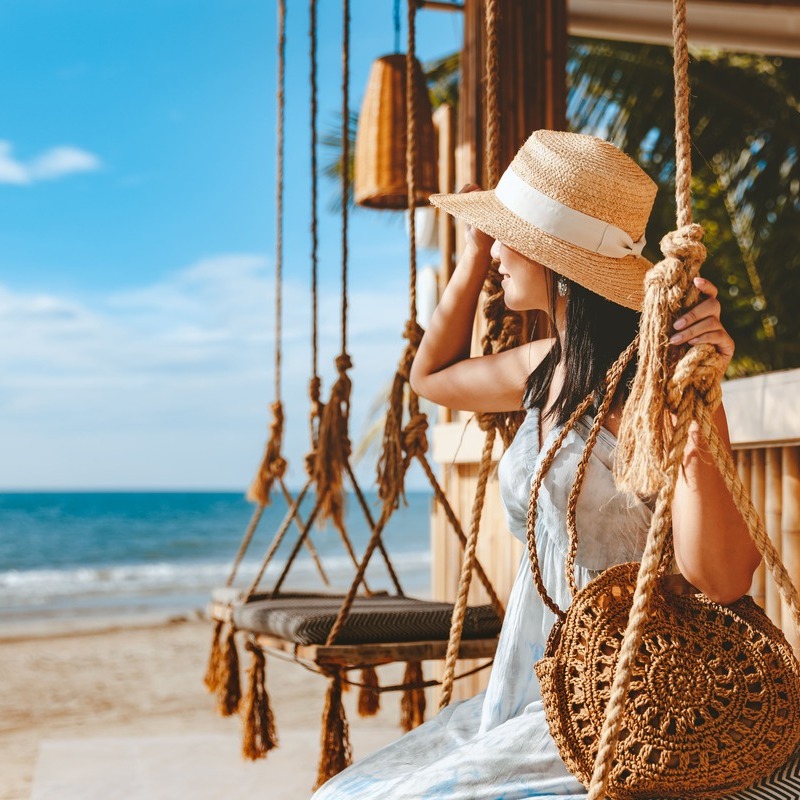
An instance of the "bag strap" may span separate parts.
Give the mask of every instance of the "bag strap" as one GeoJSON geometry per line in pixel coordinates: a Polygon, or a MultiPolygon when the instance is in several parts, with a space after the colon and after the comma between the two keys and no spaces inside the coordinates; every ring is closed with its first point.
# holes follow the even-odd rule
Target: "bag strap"
{"type": "MultiPolygon", "coordinates": [[[[610,367],[605,378],[605,393],[594,419],[576,473],[567,504],[567,526],[569,537],[569,548],[566,560],[566,573],[572,596],[577,592],[574,573],[577,550],[577,536],[576,515],[577,501],[592,451],[612,403],[619,382],[637,350],[638,335],[610,367]]],[[[534,583],[543,602],[560,620],[567,615],[548,594],[541,572],[535,538],[538,495],[545,476],[568,434],[593,404],[595,393],[590,393],[575,409],[548,450],[532,482],[528,507],[526,533],[528,552],[534,583]]]]}

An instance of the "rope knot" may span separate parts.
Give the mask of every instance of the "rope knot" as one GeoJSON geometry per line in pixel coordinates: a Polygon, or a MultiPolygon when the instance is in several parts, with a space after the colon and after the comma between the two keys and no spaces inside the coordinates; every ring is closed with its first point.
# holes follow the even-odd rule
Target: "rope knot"
{"type": "MultiPolygon", "coordinates": [[[[676,368],[674,354],[669,343],[672,322],[679,311],[694,304],[699,294],[693,282],[706,255],[706,247],[702,244],[703,228],[696,224],[689,224],[667,234],[660,242],[664,258],[647,273],[645,279],[645,294],[639,330],[639,356],[637,370],[625,408],[620,428],[614,473],[620,490],[646,495],[656,494],[665,478],[664,467],[668,447],[667,434],[671,427],[669,413],[675,411],[689,379],[682,377],[673,385],[673,375],[676,368]]],[[[700,363],[694,353],[682,369],[692,369],[700,363]]],[[[714,403],[713,392],[709,383],[700,393],[714,403]]],[[[700,387],[707,385],[704,372],[698,379],[700,387]]],[[[711,369],[719,378],[719,366],[711,369]]]]}
{"type": "Polygon", "coordinates": [[[314,478],[314,473],[317,455],[317,448],[313,447],[306,455],[304,459],[304,464],[306,473],[310,478],[314,478]]]}
{"type": "Polygon", "coordinates": [[[275,481],[283,477],[287,468],[287,463],[282,454],[282,446],[284,422],[283,408],[280,401],[275,401],[271,407],[273,419],[270,428],[270,433],[260,468],[248,491],[248,499],[263,506],[269,503],[272,487],[275,481]]]}
{"type": "Polygon", "coordinates": [[[350,355],[346,353],[342,353],[336,357],[335,364],[338,374],[342,376],[353,367],[350,355]]]}
{"type": "Polygon", "coordinates": [[[721,401],[722,395],[720,381],[723,370],[723,359],[712,345],[700,345],[689,348],[676,364],[673,374],[667,386],[667,404],[672,413],[678,413],[683,396],[689,391],[693,391],[697,400],[703,403],[710,411],[714,411],[721,401]]]}
{"type": "Polygon", "coordinates": [[[427,450],[427,433],[428,423],[426,415],[419,411],[411,416],[403,432],[403,448],[407,456],[407,460],[424,455],[427,450]]]}
{"type": "Polygon", "coordinates": [[[688,267],[696,263],[698,267],[705,259],[706,249],[702,242],[704,231],[703,227],[695,222],[667,233],[660,241],[660,248],[665,257],[677,258],[687,263],[688,267]]]}
{"type": "Polygon", "coordinates": [[[418,347],[425,332],[415,319],[410,319],[406,321],[403,332],[403,336],[414,348],[414,352],[418,347]]]}
{"type": "Polygon", "coordinates": [[[319,405],[321,396],[321,381],[320,377],[315,375],[311,379],[309,383],[309,397],[313,406],[319,405]]]}

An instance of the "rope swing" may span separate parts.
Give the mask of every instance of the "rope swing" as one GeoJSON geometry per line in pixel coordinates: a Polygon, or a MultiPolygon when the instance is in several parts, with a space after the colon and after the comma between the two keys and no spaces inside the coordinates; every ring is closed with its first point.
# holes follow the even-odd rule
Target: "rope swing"
{"type": "MultiPolygon", "coordinates": [[[[456,601],[454,608],[440,698],[440,710],[450,703],[472,576],[475,569],[477,543],[485,501],[488,479],[493,467],[492,455],[498,432],[505,446],[509,445],[519,425],[519,414],[488,413],[477,415],[479,426],[486,434],[478,470],[478,479],[471,514],[470,530],[463,556],[456,601]]],[[[498,100],[499,76],[498,22],[499,16],[499,0],[487,0],[485,13],[486,33],[486,159],[488,184],[491,188],[496,185],[500,175],[500,112],[498,100]]],[[[519,315],[506,309],[500,275],[496,264],[492,264],[484,285],[485,296],[483,311],[486,326],[482,341],[483,355],[490,355],[521,344],[522,322],[519,315]]]]}
{"type": "MultiPolygon", "coordinates": [[[[282,481],[288,464],[282,454],[284,416],[281,395],[281,352],[283,229],[283,188],[285,81],[285,0],[278,0],[278,49],[276,223],[275,284],[274,402],[271,407],[273,418],[263,460],[246,496],[257,504],[227,579],[226,587],[232,586],[240,564],[252,540],[265,508],[270,502],[272,486],[276,480],[280,481],[284,492],[289,493],[282,481]]],[[[235,627],[229,622],[224,647],[221,642],[225,620],[216,620],[211,649],[204,682],[208,690],[218,694],[218,708],[222,715],[229,716],[238,710],[241,693],[239,682],[239,665],[235,642],[235,627]]]]}
{"type": "Polygon", "coordinates": [[[619,655],[588,794],[588,800],[601,800],[606,796],[636,654],[641,643],[653,591],[670,542],[671,506],[691,423],[696,421],[754,542],[763,555],[799,628],[800,610],[797,592],[765,531],[713,421],[713,414],[721,401],[722,358],[711,345],[695,345],[672,357],[667,335],[676,316],[696,304],[699,294],[693,282],[706,256],[701,225],[692,223],[687,29],[685,0],[673,0],[677,228],[660,241],[664,259],[646,274],[644,305],[640,325],[639,360],[634,382],[622,415],[614,474],[621,489],[643,495],[657,493],[656,505],[636,584],[633,602],[619,655]]]}
{"type": "MultiPolygon", "coordinates": [[[[352,755],[341,693],[351,686],[359,687],[358,710],[365,717],[377,712],[382,693],[401,690],[401,726],[408,731],[425,720],[425,689],[440,683],[424,678],[421,658],[442,658],[444,637],[431,631],[442,631],[442,614],[450,618],[450,609],[438,603],[406,598],[381,537],[403,494],[405,475],[414,458],[422,466],[439,504],[463,548],[469,546],[466,535],[427,458],[427,419],[408,383],[409,370],[422,335],[416,314],[416,226],[411,213],[409,252],[409,316],[405,334],[407,343],[393,385],[378,472],[381,512],[377,522],[353,472],[349,428],[352,362],[348,350],[348,197],[350,189],[348,125],[350,54],[350,3],[343,0],[342,91],[341,343],[335,362],[336,377],[326,404],[321,401],[318,342],[319,326],[317,140],[317,0],[309,0],[309,48],[311,96],[311,306],[310,449],[305,460],[307,481],[293,498],[282,480],[287,466],[282,457],[283,409],[280,401],[283,186],[285,35],[285,0],[279,0],[277,186],[275,403],[267,450],[251,492],[257,503],[225,587],[229,592],[275,483],[281,486],[288,508],[249,587],[234,599],[215,600],[215,636],[207,678],[208,687],[217,693],[219,710],[227,716],[242,708],[245,727],[243,753],[247,759],[263,758],[278,742],[266,687],[266,651],[293,661],[328,678],[317,780],[317,787],[351,763],[352,755]],[[328,521],[337,529],[357,572],[343,598],[330,594],[282,594],[282,586],[303,546],[309,548],[325,585],[329,582],[309,539],[314,523],[328,521]],[[250,617],[250,613],[267,616],[274,610],[302,617],[306,602],[321,603],[332,622],[308,645],[250,617]],[[345,526],[344,483],[348,481],[371,533],[364,555],[358,560],[345,526]],[[396,595],[379,597],[366,586],[366,570],[376,549],[380,552],[396,595]],[[267,593],[258,588],[293,523],[299,531],[280,575],[267,593]],[[363,645],[352,645],[342,635],[356,598],[372,637],[363,645]],[[242,699],[236,643],[237,626],[248,635],[246,648],[251,654],[247,691],[242,699]],[[406,660],[405,674],[400,684],[379,686],[376,665],[406,660]],[[383,618],[381,599],[405,600],[391,613],[393,629],[383,618]],[[309,514],[303,519],[298,510],[311,491],[317,496],[309,514]],[[360,669],[360,681],[349,679],[348,671],[360,669]]],[[[474,558],[474,567],[492,606],[473,609],[471,653],[477,658],[492,655],[504,607],[480,563],[474,558]]],[[[406,161],[409,209],[414,208],[417,111],[414,101],[416,0],[408,0],[408,51],[406,55],[407,113],[406,161]]],[[[491,666],[490,661],[451,678],[456,680],[491,666]]],[[[482,509],[484,492],[475,501],[482,509]]]]}

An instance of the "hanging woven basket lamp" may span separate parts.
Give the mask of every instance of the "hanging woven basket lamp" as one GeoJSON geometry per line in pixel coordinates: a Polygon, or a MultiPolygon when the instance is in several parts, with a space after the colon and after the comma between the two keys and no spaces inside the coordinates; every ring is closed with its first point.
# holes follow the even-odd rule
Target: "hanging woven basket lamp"
{"type": "MultiPolygon", "coordinates": [[[[373,208],[398,210],[408,208],[408,190],[406,167],[406,56],[400,52],[380,58],[373,62],[360,114],[356,138],[354,188],[355,204],[373,208]]],[[[417,124],[415,173],[416,205],[426,205],[430,195],[438,191],[438,172],[436,147],[429,94],[420,63],[415,60],[415,103],[417,124]]]]}

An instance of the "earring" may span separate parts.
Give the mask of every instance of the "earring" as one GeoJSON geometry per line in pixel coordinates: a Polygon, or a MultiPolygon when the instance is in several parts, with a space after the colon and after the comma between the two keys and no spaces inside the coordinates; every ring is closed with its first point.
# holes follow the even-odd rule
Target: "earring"
{"type": "Polygon", "coordinates": [[[562,297],[566,296],[568,289],[568,282],[565,277],[560,275],[557,280],[557,289],[558,295],[562,297]]]}

